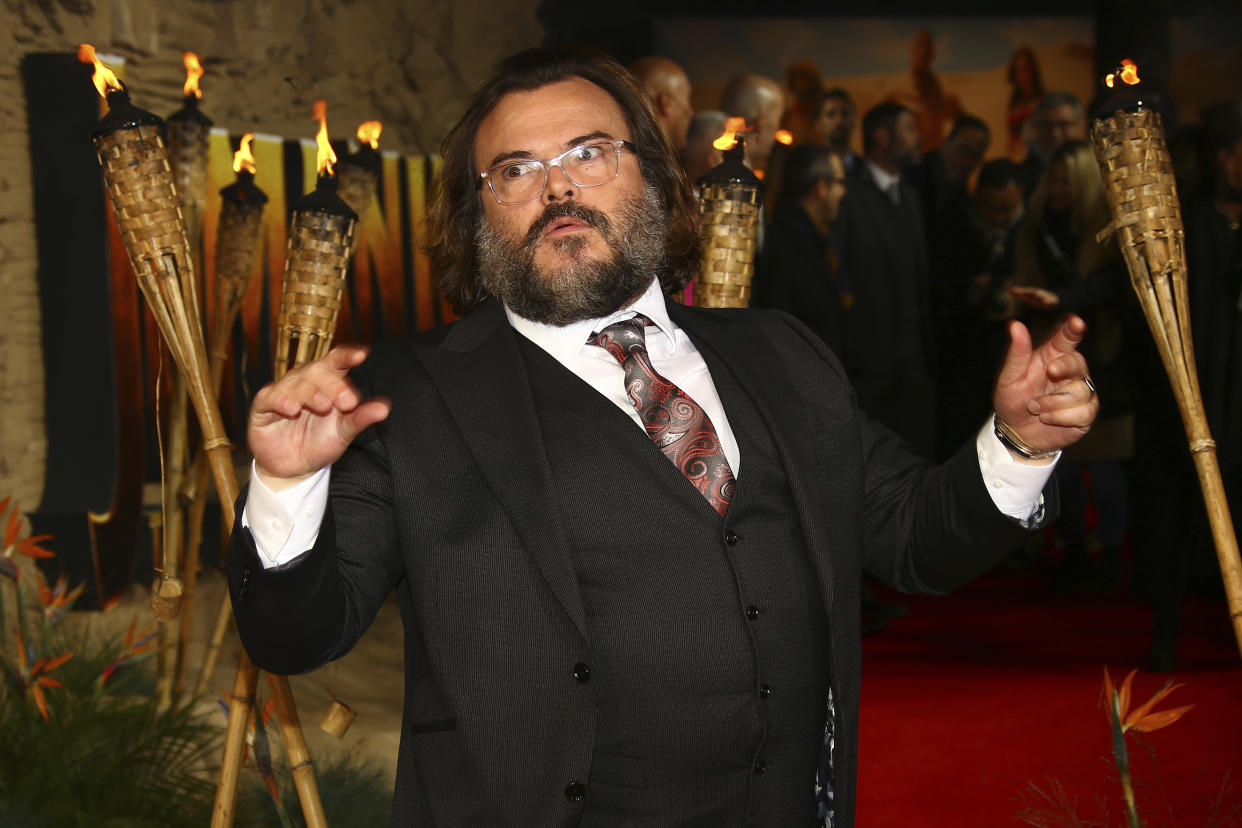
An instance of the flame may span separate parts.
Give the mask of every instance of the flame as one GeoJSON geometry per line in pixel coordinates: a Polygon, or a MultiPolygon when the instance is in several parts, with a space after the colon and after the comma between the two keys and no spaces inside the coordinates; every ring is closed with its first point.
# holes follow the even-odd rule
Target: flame
{"type": "Polygon", "coordinates": [[[183,58],[187,76],[183,89],[183,94],[187,97],[192,95],[198,99],[202,99],[202,92],[198,84],[199,79],[203,76],[204,71],[199,61],[199,57],[195,52],[183,52],[183,58]]]}
{"type": "Polygon", "coordinates": [[[312,118],[319,121],[320,126],[315,138],[318,146],[317,169],[319,175],[333,175],[333,166],[338,159],[330,144],[326,122],[326,115],[327,105],[326,100],[321,99],[314,103],[312,118]]]}
{"type": "Polygon", "coordinates": [[[257,172],[255,160],[250,148],[250,144],[255,134],[248,132],[242,137],[240,147],[234,154],[233,167],[236,174],[244,171],[253,174],[257,172]]]}
{"type": "Polygon", "coordinates": [[[736,141],[736,135],[741,132],[746,131],[745,117],[730,117],[726,121],[722,135],[713,141],[713,148],[723,151],[727,150],[733,146],[736,141]]]}
{"type": "Polygon", "coordinates": [[[357,134],[359,141],[370,146],[373,149],[378,149],[379,140],[382,130],[382,123],[379,121],[368,121],[363,123],[358,127],[357,134]]]}
{"type": "Polygon", "coordinates": [[[1115,73],[1110,73],[1106,76],[1105,81],[1106,85],[1110,88],[1114,86],[1115,80],[1118,76],[1127,85],[1137,85],[1141,79],[1139,78],[1137,64],[1129,59],[1123,59],[1118,69],[1115,73]]]}
{"type": "Polygon", "coordinates": [[[794,139],[792,134],[789,130],[781,129],[774,134],[775,141],[784,145],[791,145],[794,139]]]}
{"type": "Polygon", "coordinates": [[[94,48],[91,44],[83,43],[78,46],[78,60],[84,63],[92,63],[95,68],[92,80],[101,97],[105,97],[108,89],[121,90],[122,86],[114,73],[105,66],[98,58],[94,48]]]}

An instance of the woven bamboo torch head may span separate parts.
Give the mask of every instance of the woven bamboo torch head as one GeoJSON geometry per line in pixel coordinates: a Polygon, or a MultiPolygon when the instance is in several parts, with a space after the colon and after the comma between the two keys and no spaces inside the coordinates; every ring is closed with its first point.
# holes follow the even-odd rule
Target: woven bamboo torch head
{"type": "Polygon", "coordinates": [[[254,182],[256,170],[255,161],[250,146],[254,134],[247,132],[234,156],[235,182],[220,190],[221,204],[216,246],[216,290],[217,308],[230,309],[241,303],[251,277],[258,248],[262,217],[267,196],[254,182]]]}
{"type": "Polygon", "coordinates": [[[316,117],[320,118],[319,145],[319,176],[316,188],[293,204],[289,230],[280,310],[277,325],[274,374],[278,379],[293,367],[322,358],[331,347],[344,289],[358,215],[340,197],[333,167],[336,157],[328,142],[324,107],[321,101],[316,107],[316,117]]]}
{"type": "Polygon", "coordinates": [[[167,124],[169,161],[180,198],[189,236],[195,243],[201,238],[203,215],[205,205],[208,158],[208,143],[212,122],[201,110],[199,104],[202,94],[198,81],[203,72],[197,55],[191,51],[183,54],[187,74],[183,107],[168,117],[167,124]]]}
{"type": "Polygon", "coordinates": [[[729,124],[725,135],[717,139],[716,147],[725,151],[722,163],[699,178],[700,206],[704,244],[700,267],[694,286],[694,304],[709,307],[747,307],[750,298],[758,236],[762,183],[744,163],[744,138],[729,127],[741,125],[729,124]]]}
{"type": "Polygon", "coordinates": [[[342,159],[336,170],[339,196],[360,218],[365,215],[375,195],[380,177],[381,159],[378,148],[382,125],[380,121],[368,121],[359,126],[357,133],[361,147],[358,152],[349,154],[342,159]]]}

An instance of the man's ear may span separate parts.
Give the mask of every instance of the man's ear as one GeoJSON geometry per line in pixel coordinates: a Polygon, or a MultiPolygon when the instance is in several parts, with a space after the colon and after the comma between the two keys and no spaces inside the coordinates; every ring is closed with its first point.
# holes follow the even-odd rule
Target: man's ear
{"type": "Polygon", "coordinates": [[[666,92],[661,92],[656,96],[655,105],[656,113],[662,116],[668,116],[672,111],[672,97],[670,93],[666,92]]]}
{"type": "Polygon", "coordinates": [[[830,191],[831,185],[828,179],[824,178],[820,178],[815,181],[814,188],[814,193],[817,198],[825,200],[827,199],[830,191]]]}

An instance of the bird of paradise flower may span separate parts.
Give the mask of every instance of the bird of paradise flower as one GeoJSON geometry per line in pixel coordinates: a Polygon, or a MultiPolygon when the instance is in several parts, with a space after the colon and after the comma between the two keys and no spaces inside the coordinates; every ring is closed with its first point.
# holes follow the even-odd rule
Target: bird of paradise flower
{"type": "Polygon", "coordinates": [[[118,671],[136,664],[151,657],[159,647],[152,627],[147,627],[136,633],[137,617],[131,623],[124,638],[121,652],[104,668],[98,679],[98,687],[102,690],[118,671]]]}
{"type": "Polygon", "coordinates": [[[0,653],[4,664],[14,683],[19,694],[24,698],[33,698],[35,704],[44,721],[49,721],[49,716],[45,688],[62,688],[63,684],[49,674],[73,657],[74,653],[68,653],[49,658],[35,659],[34,647],[25,641],[21,628],[16,629],[17,651],[17,660],[14,665],[6,654],[0,653]]]}
{"type": "Polygon", "coordinates": [[[80,584],[70,590],[66,576],[59,576],[54,586],[49,587],[41,572],[36,571],[38,589],[41,602],[43,606],[45,621],[53,627],[58,625],[68,611],[85,590],[86,584],[80,584]]]}
{"type": "MultiPolygon", "coordinates": [[[[0,558],[0,573],[16,583],[19,579],[20,573],[15,560],[15,555],[23,555],[31,558],[42,559],[54,557],[54,553],[41,547],[39,543],[52,538],[50,534],[33,535],[22,537],[23,524],[20,510],[14,506],[10,512],[3,538],[3,552],[0,558]]],[[[7,497],[0,501],[0,517],[10,508],[12,499],[7,497]]]]}
{"type": "Polygon", "coordinates": [[[1133,670],[1127,675],[1119,688],[1115,688],[1109,672],[1105,667],[1103,697],[1112,733],[1112,744],[1115,764],[1117,768],[1127,809],[1127,816],[1130,828],[1140,828],[1130,769],[1129,757],[1124,734],[1130,731],[1148,733],[1173,724],[1195,705],[1189,705],[1161,711],[1154,711],[1155,707],[1177,688],[1183,686],[1169,680],[1150,698],[1134,710],[1130,710],[1132,682],[1138,670],[1133,670]]]}

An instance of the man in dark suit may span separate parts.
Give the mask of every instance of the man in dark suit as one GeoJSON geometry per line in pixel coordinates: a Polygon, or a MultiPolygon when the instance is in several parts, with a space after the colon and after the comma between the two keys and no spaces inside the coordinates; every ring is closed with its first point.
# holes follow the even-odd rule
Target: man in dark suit
{"type": "Polygon", "coordinates": [[[843,317],[845,332],[841,356],[862,408],[871,416],[895,431],[921,455],[931,460],[935,455],[934,390],[933,372],[934,354],[926,245],[918,195],[904,173],[919,161],[919,130],[913,111],[896,103],[881,103],[867,112],[863,120],[864,159],[849,176],[848,194],[843,202],[838,230],[844,279],[848,281],[854,302],[843,317]]]}
{"type": "Polygon", "coordinates": [[[859,692],[858,583],[864,565],[909,590],[945,590],[984,569],[1053,512],[1048,456],[1089,429],[1097,407],[1076,345],[1085,327],[1074,318],[1036,349],[1020,325],[995,397],[997,416],[1012,428],[1011,446],[1035,458],[1018,463],[988,426],[948,464],[932,469],[859,411],[836,358],[812,333],[784,313],[683,308],[662,297],[685,280],[698,256],[692,197],[671,148],[624,68],[599,56],[539,49],[507,59],[445,140],[429,229],[442,291],[466,316],[452,326],[373,349],[341,348],[257,393],[247,428],[255,465],[229,555],[229,583],[240,634],[256,664],[276,672],[303,672],[348,651],[395,589],[405,625],[405,693],[393,825],[852,826],[859,692]]]}

